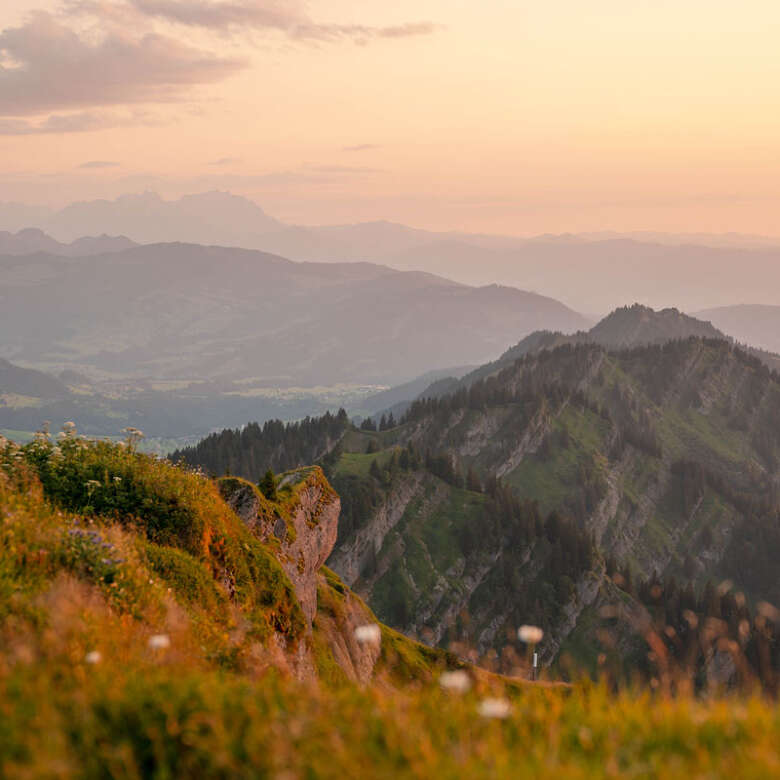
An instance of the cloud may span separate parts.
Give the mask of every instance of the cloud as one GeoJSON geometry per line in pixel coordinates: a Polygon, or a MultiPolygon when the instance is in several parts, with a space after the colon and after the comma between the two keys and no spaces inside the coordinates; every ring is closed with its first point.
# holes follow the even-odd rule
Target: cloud
{"type": "Polygon", "coordinates": [[[383,38],[400,38],[431,34],[439,28],[431,22],[414,22],[391,26],[318,23],[309,18],[301,4],[287,0],[226,0],[219,2],[208,0],[129,0],[132,6],[142,14],[187,26],[207,28],[211,30],[232,31],[246,29],[279,31],[295,39],[331,40],[350,39],[360,42],[383,38]]]}
{"type": "Polygon", "coordinates": [[[114,161],[92,160],[94,161],[86,161],[78,166],[79,169],[101,169],[119,167],[121,163],[114,161]]]}
{"type": "Polygon", "coordinates": [[[209,165],[214,166],[226,166],[240,162],[241,162],[241,158],[229,157],[224,157],[219,159],[209,162],[209,165]]]}
{"type": "Polygon", "coordinates": [[[59,134],[104,129],[132,123],[125,119],[120,119],[110,114],[106,114],[90,112],[77,112],[79,113],[61,114],[52,115],[43,120],[32,120],[17,118],[0,118],[0,136],[54,134],[59,134]]]}
{"type": "MultiPolygon", "coordinates": [[[[147,102],[170,102],[181,98],[186,90],[196,85],[218,82],[247,65],[243,60],[218,56],[156,33],[146,33],[137,39],[114,28],[95,41],[63,24],[52,14],[37,11],[24,25],[0,31],[0,50],[5,56],[5,64],[0,66],[0,116],[18,117],[51,111],[147,102]]],[[[66,125],[68,119],[59,119],[66,125]]]]}
{"type": "Polygon", "coordinates": [[[350,145],[342,147],[342,151],[347,152],[359,152],[378,149],[382,147],[376,144],[363,143],[365,144],[350,145]]]}
{"type": "Polygon", "coordinates": [[[311,170],[320,173],[345,174],[357,174],[376,173],[383,172],[382,169],[369,167],[336,165],[316,165],[307,167],[311,170]]]}
{"type": "Polygon", "coordinates": [[[224,36],[255,31],[273,31],[299,41],[326,41],[351,40],[360,45],[376,39],[391,39],[428,34],[438,28],[428,21],[389,26],[323,24],[311,20],[300,3],[291,0],[64,0],[58,11],[34,11],[19,26],[0,29],[0,135],[26,135],[79,132],[117,126],[128,122],[105,112],[112,107],[177,102],[189,97],[195,87],[217,83],[250,66],[248,58],[226,55],[203,48],[215,34],[223,36],[219,44],[224,50],[224,36]],[[186,41],[182,26],[198,29],[201,44],[197,47],[186,41]]]}

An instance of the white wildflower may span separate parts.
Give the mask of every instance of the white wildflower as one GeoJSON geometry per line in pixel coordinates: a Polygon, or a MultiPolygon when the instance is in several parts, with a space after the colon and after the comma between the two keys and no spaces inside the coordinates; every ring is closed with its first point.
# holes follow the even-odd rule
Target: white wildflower
{"type": "Polygon", "coordinates": [[[168,635],[164,634],[158,634],[150,637],[148,641],[148,646],[152,649],[167,649],[170,645],[170,639],[168,635]]]}
{"type": "Polygon", "coordinates": [[[381,641],[381,630],[377,624],[367,624],[359,626],[355,629],[354,634],[356,641],[361,644],[379,645],[381,641]]]}
{"type": "Polygon", "coordinates": [[[537,644],[543,639],[544,633],[542,629],[536,626],[528,625],[522,625],[518,630],[518,638],[523,642],[527,644],[537,644]]]}
{"type": "Polygon", "coordinates": [[[483,717],[488,718],[505,719],[511,714],[511,705],[509,701],[505,699],[491,698],[482,700],[479,705],[479,714],[483,717]]]}
{"type": "Polygon", "coordinates": [[[86,663],[94,665],[99,663],[102,659],[102,654],[98,651],[94,650],[87,653],[85,657],[86,663]]]}
{"type": "Polygon", "coordinates": [[[122,479],[120,476],[114,476],[113,479],[114,483],[121,483],[122,479]]]}
{"type": "Polygon", "coordinates": [[[440,686],[444,689],[456,693],[465,693],[471,688],[471,680],[467,672],[463,670],[455,670],[457,671],[446,672],[442,673],[439,679],[440,686]]]}

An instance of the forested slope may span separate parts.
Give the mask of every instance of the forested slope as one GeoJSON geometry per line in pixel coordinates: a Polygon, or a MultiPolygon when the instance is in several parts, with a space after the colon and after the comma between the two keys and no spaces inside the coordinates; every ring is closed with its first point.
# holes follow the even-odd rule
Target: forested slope
{"type": "Polygon", "coordinates": [[[697,590],[727,578],[753,602],[779,600],[773,558],[780,553],[778,514],[780,435],[780,382],[760,361],[723,340],[693,338],[614,352],[595,344],[566,345],[526,355],[477,379],[464,378],[453,394],[415,402],[396,427],[383,431],[348,429],[321,462],[343,500],[343,519],[331,564],[387,621],[432,642],[462,641],[480,651],[501,650],[512,627],[527,618],[548,630],[542,655],[552,661],[584,615],[610,597],[611,575],[618,572],[637,581],[654,576],[690,583],[697,590]]]}

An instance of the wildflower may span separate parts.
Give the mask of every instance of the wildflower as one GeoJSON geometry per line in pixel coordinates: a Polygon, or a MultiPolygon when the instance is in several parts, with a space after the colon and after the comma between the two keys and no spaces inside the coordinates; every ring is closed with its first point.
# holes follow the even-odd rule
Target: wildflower
{"type": "Polygon", "coordinates": [[[85,657],[86,663],[94,665],[99,663],[102,659],[102,654],[98,651],[94,650],[87,653],[85,657]]]}
{"type": "Polygon", "coordinates": [[[381,641],[381,630],[377,624],[367,624],[359,626],[355,629],[354,634],[356,641],[361,644],[379,645],[381,641]]]}
{"type": "Polygon", "coordinates": [[[91,479],[84,483],[84,485],[87,489],[88,493],[91,494],[95,490],[101,487],[101,483],[97,480],[91,479]]]}
{"type": "Polygon", "coordinates": [[[164,634],[158,634],[150,637],[148,641],[148,646],[152,649],[167,649],[170,645],[170,639],[168,635],[164,634]]]}
{"type": "Polygon", "coordinates": [[[460,694],[465,693],[471,688],[471,681],[469,675],[463,670],[455,670],[457,671],[446,672],[442,673],[439,679],[439,683],[442,688],[449,691],[460,694]]]}
{"type": "Polygon", "coordinates": [[[527,644],[536,644],[542,641],[544,634],[542,629],[536,626],[528,625],[522,625],[518,630],[518,638],[523,642],[527,644]]]}
{"type": "Polygon", "coordinates": [[[122,479],[120,476],[114,476],[113,479],[114,483],[119,484],[117,483],[121,483],[122,479]]]}
{"type": "Polygon", "coordinates": [[[483,717],[488,718],[505,719],[511,714],[511,703],[505,699],[489,698],[480,702],[479,709],[479,714],[483,717]]]}

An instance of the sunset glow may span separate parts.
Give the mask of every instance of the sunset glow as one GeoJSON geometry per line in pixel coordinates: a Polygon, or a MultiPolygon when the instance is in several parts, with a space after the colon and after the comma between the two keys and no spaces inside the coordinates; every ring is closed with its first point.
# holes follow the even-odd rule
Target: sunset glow
{"type": "Polygon", "coordinates": [[[5,0],[0,11],[0,200],[61,205],[71,201],[153,189],[168,197],[215,188],[249,196],[284,221],[314,224],[390,219],[429,228],[526,234],[592,230],[738,231],[777,235],[780,204],[780,6],[767,0],[643,2],[553,0],[547,3],[366,1],[183,3],[172,0],[102,0],[61,3],[48,0],[5,0]]]}

